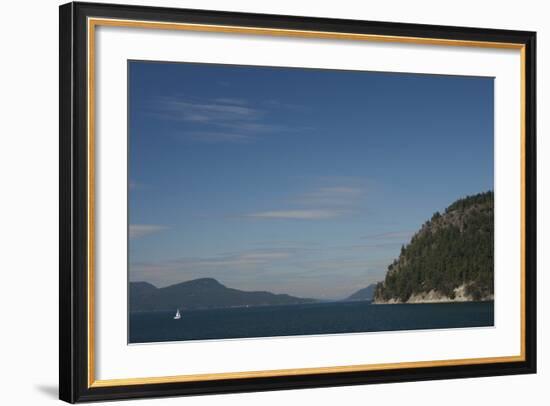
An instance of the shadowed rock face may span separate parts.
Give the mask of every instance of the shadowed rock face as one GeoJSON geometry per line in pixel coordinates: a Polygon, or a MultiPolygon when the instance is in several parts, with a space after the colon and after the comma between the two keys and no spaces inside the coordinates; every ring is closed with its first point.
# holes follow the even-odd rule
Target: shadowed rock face
{"type": "Polygon", "coordinates": [[[493,192],[486,192],[460,199],[449,206],[442,215],[437,211],[412,238],[408,245],[402,247],[400,255],[389,267],[384,281],[378,284],[374,296],[374,303],[418,303],[427,302],[493,300],[494,284],[494,199],[493,192]]]}
{"type": "Polygon", "coordinates": [[[131,282],[129,287],[130,303],[130,311],[173,310],[177,308],[184,309],[198,309],[255,306],[297,304],[315,302],[311,299],[299,298],[284,294],[275,294],[264,291],[243,291],[226,287],[213,278],[202,278],[177,284],[162,288],[158,288],[146,282],[131,282]]]}

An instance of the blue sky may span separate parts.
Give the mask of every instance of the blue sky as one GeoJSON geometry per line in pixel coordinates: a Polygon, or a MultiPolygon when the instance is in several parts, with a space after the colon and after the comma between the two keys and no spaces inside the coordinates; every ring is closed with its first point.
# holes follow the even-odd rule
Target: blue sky
{"type": "Polygon", "coordinates": [[[333,299],[345,297],[364,286],[383,279],[387,267],[423,222],[458,198],[493,188],[493,78],[196,64],[131,61],[129,65],[129,231],[130,281],[145,280],[159,287],[201,277],[213,277],[228,286],[246,290],[266,290],[306,297],[333,299]]]}

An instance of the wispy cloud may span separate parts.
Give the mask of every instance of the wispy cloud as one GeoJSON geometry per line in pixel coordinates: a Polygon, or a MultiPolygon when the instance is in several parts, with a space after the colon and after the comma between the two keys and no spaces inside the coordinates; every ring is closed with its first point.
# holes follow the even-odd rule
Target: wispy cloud
{"type": "Polygon", "coordinates": [[[279,210],[269,211],[247,214],[246,217],[269,219],[293,219],[308,220],[327,219],[341,216],[346,213],[340,210],[320,209],[302,209],[300,210],[279,210]]]}
{"type": "Polygon", "coordinates": [[[240,271],[261,266],[266,266],[287,259],[296,252],[292,249],[265,249],[261,250],[253,250],[220,254],[206,257],[187,257],[173,260],[169,260],[158,262],[136,262],[132,263],[132,273],[136,275],[146,275],[150,278],[156,275],[169,279],[171,277],[187,273],[198,273],[203,275],[207,272],[220,271],[225,272],[237,270],[240,271]]]}
{"type": "Polygon", "coordinates": [[[257,265],[269,263],[273,261],[281,260],[289,258],[293,251],[289,250],[275,249],[266,249],[264,250],[252,250],[233,253],[220,254],[218,256],[206,258],[196,258],[187,263],[187,265],[191,264],[195,267],[203,268],[206,267],[227,267],[236,266],[257,265]]]}
{"type": "Polygon", "coordinates": [[[361,187],[344,184],[338,184],[334,185],[319,187],[293,197],[281,204],[287,207],[249,213],[245,214],[243,217],[261,219],[311,220],[321,220],[347,216],[356,212],[364,195],[364,191],[361,187]],[[288,206],[290,201],[291,207],[288,206]]]}
{"type": "Polygon", "coordinates": [[[258,134],[270,130],[270,125],[264,122],[265,112],[249,104],[246,100],[234,98],[194,99],[174,97],[161,97],[154,103],[155,115],[163,119],[185,123],[193,126],[193,131],[186,127],[176,133],[177,136],[194,142],[200,142],[213,144],[220,143],[246,143],[255,140],[258,134]]]}
{"type": "Polygon", "coordinates": [[[143,237],[152,234],[162,231],[168,228],[167,226],[150,224],[129,224],[129,237],[132,239],[143,237]]]}
{"type": "Polygon", "coordinates": [[[231,122],[246,120],[257,120],[264,112],[249,106],[244,102],[235,103],[234,99],[226,99],[198,100],[182,99],[171,97],[164,97],[159,100],[159,105],[162,111],[168,113],[168,117],[175,120],[204,123],[212,123],[222,125],[231,122]]]}
{"type": "Polygon", "coordinates": [[[151,113],[158,118],[186,124],[180,131],[174,131],[177,136],[194,142],[217,143],[241,143],[254,141],[267,134],[294,131],[298,128],[287,126],[279,122],[275,124],[269,120],[269,116],[276,109],[282,108],[287,105],[275,101],[256,103],[241,98],[229,97],[203,98],[173,97],[158,97],[151,105],[151,113]],[[192,126],[192,131],[187,127],[192,126]]]}

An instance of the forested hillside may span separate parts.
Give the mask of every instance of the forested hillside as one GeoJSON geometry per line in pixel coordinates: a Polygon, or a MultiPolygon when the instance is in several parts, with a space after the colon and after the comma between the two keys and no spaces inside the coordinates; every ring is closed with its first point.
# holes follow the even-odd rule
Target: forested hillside
{"type": "Polygon", "coordinates": [[[374,298],[374,303],[393,303],[452,300],[489,300],[493,298],[494,236],[494,193],[490,191],[457,200],[448,207],[443,214],[437,212],[424,224],[407,245],[402,247],[399,257],[390,264],[384,281],[377,285],[374,298]]]}

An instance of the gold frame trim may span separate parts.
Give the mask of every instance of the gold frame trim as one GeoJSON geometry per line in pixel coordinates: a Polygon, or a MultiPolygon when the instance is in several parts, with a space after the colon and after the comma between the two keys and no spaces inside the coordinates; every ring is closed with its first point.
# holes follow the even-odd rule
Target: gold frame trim
{"type": "Polygon", "coordinates": [[[88,268],[87,278],[88,292],[88,388],[94,388],[133,385],[253,378],[369,371],[389,370],[401,368],[418,368],[514,362],[526,361],[525,288],[525,174],[526,98],[525,93],[526,65],[525,44],[460,40],[334,32],[315,31],[201,24],[175,23],[99,18],[88,18],[88,61],[87,66],[88,78],[88,268]],[[391,363],[288,369],[199,374],[154,377],[95,380],[95,318],[94,314],[95,284],[94,272],[95,268],[95,216],[95,78],[95,28],[98,26],[124,27],[192,31],[307,38],[348,40],[413,44],[443,46],[454,46],[505,49],[520,50],[520,91],[521,95],[520,108],[520,119],[521,209],[520,236],[521,242],[520,291],[520,355],[510,356],[391,363]]]}

